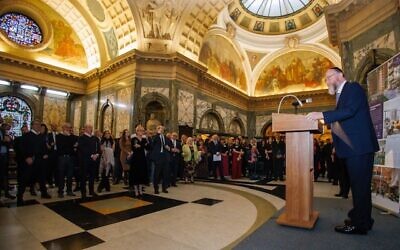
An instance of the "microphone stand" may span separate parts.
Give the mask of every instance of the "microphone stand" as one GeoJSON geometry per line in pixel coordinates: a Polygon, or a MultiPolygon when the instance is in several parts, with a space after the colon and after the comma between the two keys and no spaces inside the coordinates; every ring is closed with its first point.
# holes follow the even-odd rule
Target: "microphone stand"
{"type": "Polygon", "coordinates": [[[297,96],[290,94],[283,96],[281,99],[279,104],[277,113],[279,114],[280,112],[281,105],[284,99],[288,97],[292,97],[295,98],[298,103],[299,104],[295,106],[295,111],[297,115],[297,107],[298,105],[303,106],[303,104],[297,96]]]}

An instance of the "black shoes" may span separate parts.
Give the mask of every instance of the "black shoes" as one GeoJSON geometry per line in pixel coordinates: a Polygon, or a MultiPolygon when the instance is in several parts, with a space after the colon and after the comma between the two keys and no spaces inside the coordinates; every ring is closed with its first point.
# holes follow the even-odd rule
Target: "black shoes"
{"type": "Polygon", "coordinates": [[[163,189],[162,192],[164,193],[168,193],[167,189],[163,189]]]}
{"type": "MultiPolygon", "coordinates": [[[[352,225],[352,223],[350,219],[345,219],[344,221],[345,225],[350,226],[352,225]]],[[[370,224],[368,228],[368,230],[372,230],[372,228],[374,224],[374,219],[371,218],[371,220],[370,224]]]]}
{"type": "Polygon", "coordinates": [[[77,196],[72,192],[67,192],[67,196],[77,196]]]}
{"type": "Polygon", "coordinates": [[[157,190],[154,191],[155,194],[159,194],[159,191],[157,190]]]}
{"type": "Polygon", "coordinates": [[[64,194],[62,193],[58,193],[58,198],[64,198],[64,194]]]}
{"type": "Polygon", "coordinates": [[[348,199],[348,195],[344,195],[340,193],[333,195],[336,197],[342,197],[344,199],[348,199]]]}
{"type": "Polygon", "coordinates": [[[335,227],[335,231],[340,233],[347,234],[356,234],[365,235],[367,234],[367,230],[363,230],[355,226],[351,225],[340,225],[342,226],[337,226],[335,227]]]}

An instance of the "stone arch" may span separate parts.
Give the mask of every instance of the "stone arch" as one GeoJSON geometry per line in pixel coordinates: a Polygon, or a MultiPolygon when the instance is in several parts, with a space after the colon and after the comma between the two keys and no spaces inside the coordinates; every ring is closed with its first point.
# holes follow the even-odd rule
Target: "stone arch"
{"type": "Polygon", "coordinates": [[[391,58],[391,57],[395,55],[395,53],[392,49],[384,48],[380,48],[378,49],[371,49],[360,62],[354,72],[354,80],[358,82],[364,86],[366,86],[367,82],[367,75],[370,71],[374,69],[384,62],[391,58]]]}
{"type": "Polygon", "coordinates": [[[273,136],[274,133],[272,131],[272,120],[270,120],[266,122],[262,128],[260,132],[261,137],[272,136],[273,136]]]}
{"type": "Polygon", "coordinates": [[[222,133],[226,132],[225,131],[225,129],[222,117],[218,112],[212,109],[208,110],[207,110],[200,119],[199,126],[199,130],[207,132],[222,133]],[[212,129],[215,128],[215,124],[206,124],[208,125],[207,127],[201,126],[206,122],[210,122],[210,118],[214,118],[218,126],[218,129],[212,129]]]}
{"type": "Polygon", "coordinates": [[[234,117],[230,122],[228,127],[227,128],[227,133],[230,133],[236,135],[245,135],[245,127],[243,121],[238,117],[234,117]],[[238,130],[239,128],[238,134],[236,131],[232,131],[232,130],[234,127],[232,126],[236,126],[235,123],[238,125],[238,130]]]}
{"type": "Polygon", "coordinates": [[[151,112],[156,112],[156,119],[160,121],[161,124],[165,126],[167,130],[171,128],[169,122],[171,118],[170,110],[171,104],[167,97],[161,94],[154,92],[144,95],[141,99],[140,108],[141,112],[138,112],[138,124],[142,124],[145,127],[147,121],[149,120],[151,112]],[[156,107],[155,109],[152,109],[151,106],[156,107]]]}
{"type": "Polygon", "coordinates": [[[102,132],[107,129],[111,131],[113,135],[114,125],[114,106],[107,98],[107,101],[102,105],[100,115],[100,129],[102,132]]]}

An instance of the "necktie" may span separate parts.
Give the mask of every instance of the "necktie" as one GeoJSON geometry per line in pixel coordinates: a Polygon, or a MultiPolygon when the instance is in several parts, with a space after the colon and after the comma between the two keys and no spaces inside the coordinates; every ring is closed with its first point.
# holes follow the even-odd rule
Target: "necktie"
{"type": "Polygon", "coordinates": [[[161,133],[160,135],[161,143],[161,152],[163,152],[164,144],[165,144],[164,137],[161,133]]]}
{"type": "Polygon", "coordinates": [[[336,93],[336,103],[337,105],[340,97],[340,93],[336,93]]]}
{"type": "Polygon", "coordinates": [[[56,135],[54,131],[52,134],[53,135],[54,149],[55,150],[57,150],[56,141],[56,135]]]}

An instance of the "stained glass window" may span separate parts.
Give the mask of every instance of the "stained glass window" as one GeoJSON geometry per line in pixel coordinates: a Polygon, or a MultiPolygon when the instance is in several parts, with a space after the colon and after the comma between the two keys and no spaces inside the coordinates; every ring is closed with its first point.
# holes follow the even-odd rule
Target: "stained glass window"
{"type": "Polygon", "coordinates": [[[31,109],[27,103],[23,100],[17,97],[13,96],[4,96],[0,98],[0,113],[5,123],[11,124],[10,136],[20,136],[21,132],[20,130],[23,125],[27,125],[29,128],[31,121],[32,117],[32,113],[31,109]]]}
{"type": "Polygon", "coordinates": [[[40,28],[36,22],[30,18],[22,14],[18,13],[6,13],[0,17],[0,30],[12,41],[20,45],[32,47],[41,43],[43,39],[42,33],[40,28]]]}
{"type": "Polygon", "coordinates": [[[241,4],[249,11],[257,15],[267,17],[277,17],[289,15],[302,9],[312,2],[312,0],[240,0],[241,4]]]}

